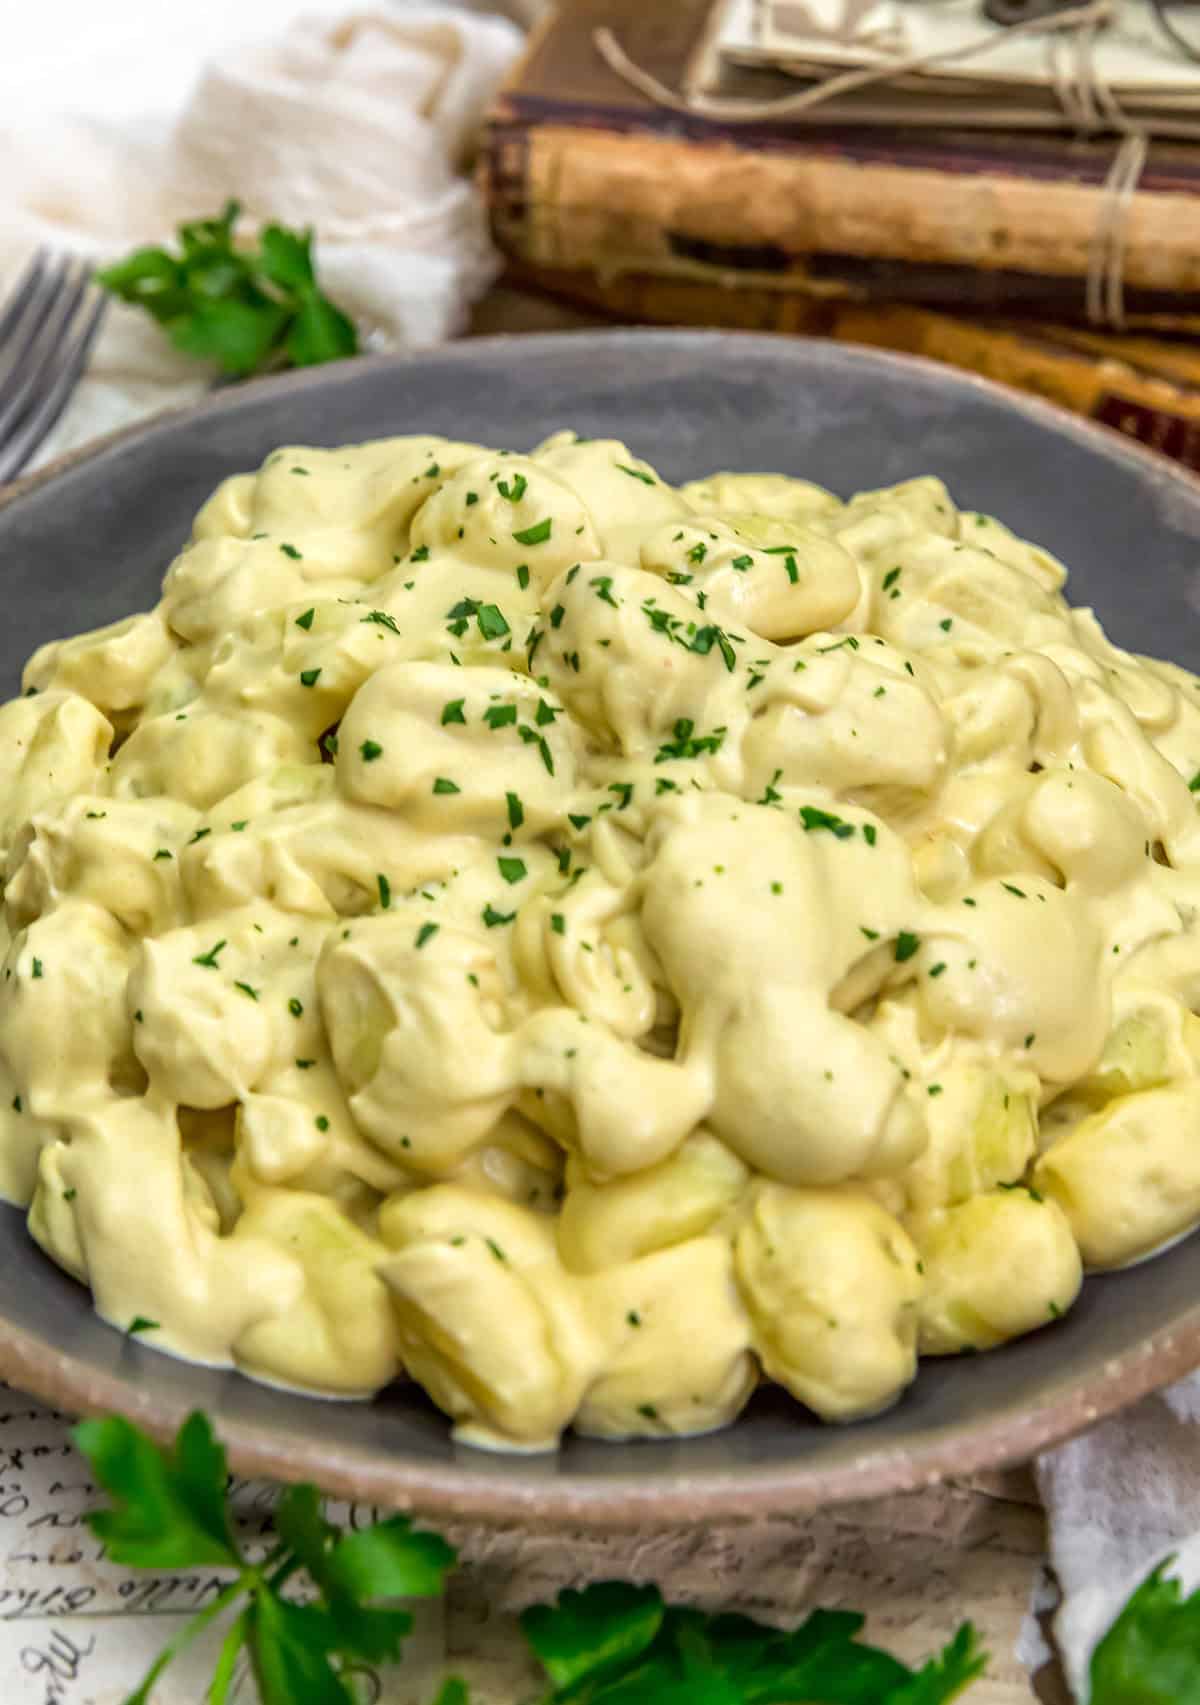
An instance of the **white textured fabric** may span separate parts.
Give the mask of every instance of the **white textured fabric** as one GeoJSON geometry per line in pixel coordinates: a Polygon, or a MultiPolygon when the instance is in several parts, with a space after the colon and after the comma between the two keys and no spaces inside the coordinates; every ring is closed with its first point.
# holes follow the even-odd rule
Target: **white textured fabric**
{"type": "Polygon", "coordinates": [[[1175,1556],[1168,1573],[1178,1577],[1187,1592],[1200,1582],[1200,1377],[1196,1375],[1093,1428],[1090,1432],[1039,1459],[1037,1481],[1049,1515],[1049,1550],[1064,1598],[1053,1625],[1069,1683],[1078,1701],[1087,1701],[1087,1675],[1091,1653],[1132,1592],[1159,1561],[1175,1556]]]}
{"type": "MultiPolygon", "coordinates": [[[[319,275],[328,291],[367,331],[368,347],[432,344],[462,330],[468,307],[495,276],[484,213],[464,172],[484,104],[521,47],[521,30],[510,19],[452,5],[365,5],[353,11],[297,16],[295,0],[215,5],[225,40],[174,115],[161,110],[162,92],[180,88],[185,62],[175,8],[100,7],[119,39],[121,19],[145,32],[112,60],[126,102],[144,92],[144,103],[115,114],[101,45],[89,68],[79,58],[77,39],[50,83],[41,80],[57,61],[37,50],[31,23],[25,23],[26,53],[12,47],[0,68],[0,296],[38,244],[110,260],[141,244],[167,240],[178,221],[217,212],[226,198],[238,198],[249,221],[278,220],[317,228],[319,275]],[[278,25],[277,34],[247,43],[240,39],[247,23],[278,25]],[[156,27],[154,15],[175,17],[171,33],[156,27]],[[75,96],[75,106],[57,108],[56,96],[75,96]]],[[[200,393],[212,376],[201,366],[176,354],[144,313],[113,304],[88,376],[39,461],[97,434],[200,393]]],[[[65,29],[74,14],[72,0],[46,0],[65,29]]],[[[527,19],[538,0],[508,8],[527,19]]],[[[51,41],[43,18],[36,41],[51,41]]]]}

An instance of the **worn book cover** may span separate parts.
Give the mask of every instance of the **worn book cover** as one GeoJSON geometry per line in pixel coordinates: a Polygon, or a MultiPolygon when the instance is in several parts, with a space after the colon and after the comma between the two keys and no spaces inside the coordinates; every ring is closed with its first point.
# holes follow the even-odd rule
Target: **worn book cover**
{"type": "MultiPolygon", "coordinates": [[[[1200,314],[1200,144],[1154,140],[1132,194],[1119,197],[1110,182],[1118,139],[1079,140],[1053,133],[809,122],[732,124],[669,109],[633,88],[598,54],[594,31],[607,27],[633,61],[672,89],[687,89],[711,46],[712,0],[680,0],[658,7],[641,0],[578,0],[549,17],[493,105],[479,167],[498,242],[509,255],[540,268],[591,270],[602,281],[633,272],[865,305],[883,301],[1084,321],[1100,296],[1121,306],[1127,325],[1190,328],[1200,314]]],[[[780,73],[732,68],[727,92],[759,94],[789,81],[780,73]]]]}

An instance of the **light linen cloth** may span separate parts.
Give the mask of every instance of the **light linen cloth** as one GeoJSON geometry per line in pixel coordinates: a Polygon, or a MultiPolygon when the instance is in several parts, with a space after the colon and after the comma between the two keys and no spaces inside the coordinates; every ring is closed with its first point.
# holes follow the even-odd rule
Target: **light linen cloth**
{"type": "MultiPolygon", "coordinates": [[[[216,3],[226,31],[223,47],[199,74],[180,111],[162,111],[163,96],[186,82],[188,67],[177,8],[115,3],[99,11],[119,36],[122,17],[137,30],[114,56],[99,36],[82,60],[73,34],[56,55],[45,22],[34,36],[37,5],[24,8],[25,53],[8,33],[0,80],[0,295],[39,243],[109,261],[139,245],[167,240],[179,221],[216,212],[228,197],[241,201],[247,220],[316,227],[319,276],[330,295],[356,320],[373,349],[431,344],[462,331],[470,304],[487,289],[497,267],[483,212],[466,172],[484,104],[520,49],[523,33],[511,19],[442,5],[365,5],[358,10],[300,16],[294,0],[255,0],[238,11],[226,0],[216,3]],[[243,42],[240,34],[265,20],[287,26],[266,39],[243,42]],[[75,109],[55,109],[60,83],[77,98],[75,109]],[[129,106],[121,117],[112,111],[114,78],[129,106]]],[[[102,432],[200,394],[213,375],[173,350],[145,313],[113,304],[85,383],[37,460],[43,461],[102,432]]],[[[64,28],[72,22],[62,0],[45,0],[64,28]]],[[[513,14],[529,20],[538,0],[515,0],[513,14]]]]}
{"type": "MultiPolygon", "coordinates": [[[[241,201],[250,219],[316,226],[320,278],[380,349],[432,343],[461,331],[469,304],[487,289],[497,265],[466,169],[482,110],[545,0],[450,5],[382,4],[303,17],[297,0],[211,0],[197,11],[140,0],[85,7],[77,0],[34,0],[5,21],[5,57],[0,63],[0,293],[39,242],[111,260],[139,244],[166,240],[179,220],[215,212],[229,196],[241,201]],[[242,44],[247,23],[267,37],[242,44]]],[[[1200,1576],[1200,1381],[1192,1379],[1042,1458],[1037,1470],[1050,1521],[1050,1555],[1065,1592],[1056,1625],[1070,1679],[1082,1702],[1090,1652],[1130,1591],[1162,1555],[1177,1550],[1188,1585],[1200,1576]]],[[[146,315],[114,305],[85,384],[39,459],[43,460],[116,426],[202,393],[211,376],[174,352],[146,315]]]]}

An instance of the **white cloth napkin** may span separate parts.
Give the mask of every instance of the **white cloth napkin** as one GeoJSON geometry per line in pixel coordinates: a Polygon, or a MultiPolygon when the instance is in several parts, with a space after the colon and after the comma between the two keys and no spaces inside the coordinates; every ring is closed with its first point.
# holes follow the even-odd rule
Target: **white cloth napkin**
{"type": "MultiPolygon", "coordinates": [[[[225,6],[227,43],[201,73],[181,113],[171,116],[153,105],[178,77],[179,34],[142,44],[137,69],[146,104],[117,119],[108,108],[108,85],[82,111],[36,110],[11,50],[0,91],[0,295],[38,244],[108,260],[171,236],[176,222],[217,211],[228,197],[240,200],[248,220],[316,227],[319,277],[327,290],[362,326],[370,348],[431,344],[462,330],[470,303],[485,291],[497,270],[483,212],[465,170],[484,104],[519,50],[523,36],[514,21],[461,6],[392,3],[294,19],[268,40],[242,42],[232,6],[225,6]]],[[[212,375],[172,350],[160,330],[140,311],[113,304],[85,382],[37,460],[45,460],[99,433],[202,393],[212,375]]],[[[508,9],[528,22],[539,0],[515,0],[508,9]]],[[[269,0],[276,19],[299,9],[287,0],[269,0]]],[[[258,4],[242,10],[254,22],[263,16],[258,4]]]]}
{"type": "Polygon", "coordinates": [[[1069,1683],[1078,1701],[1087,1700],[1087,1675],[1091,1653],[1138,1584],[1167,1556],[1177,1559],[1168,1570],[1190,1592],[1200,1581],[1200,1375],[1194,1375],[1162,1393],[1152,1396],[1038,1460],[1037,1483],[1048,1512],[1050,1559],[1063,1593],[1053,1628],[1069,1683]]]}

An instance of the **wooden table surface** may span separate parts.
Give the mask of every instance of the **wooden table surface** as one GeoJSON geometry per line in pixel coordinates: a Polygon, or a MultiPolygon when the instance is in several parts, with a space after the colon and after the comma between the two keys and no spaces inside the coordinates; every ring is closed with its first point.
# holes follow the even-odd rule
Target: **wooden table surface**
{"type": "MultiPolygon", "coordinates": [[[[527,1663],[515,1623],[515,1611],[564,1587],[603,1578],[653,1579],[669,1598],[794,1622],[815,1605],[859,1609],[868,1616],[868,1634],[908,1662],[925,1657],[946,1642],[963,1619],[972,1619],[992,1654],[988,1677],[966,1695],[971,1705],[1069,1705],[1069,1696],[1056,1663],[1030,1676],[1013,1653],[1044,1555],[1044,1517],[1030,1470],[1015,1468],[864,1505],[846,1506],[808,1517],[629,1538],[464,1531],[450,1534],[469,1565],[455,1580],[447,1606],[447,1633],[452,1665],[470,1681],[484,1705],[512,1705],[533,1690],[536,1672],[527,1663]]],[[[502,280],[474,311],[472,335],[575,329],[607,323],[584,311],[502,280]]]]}

